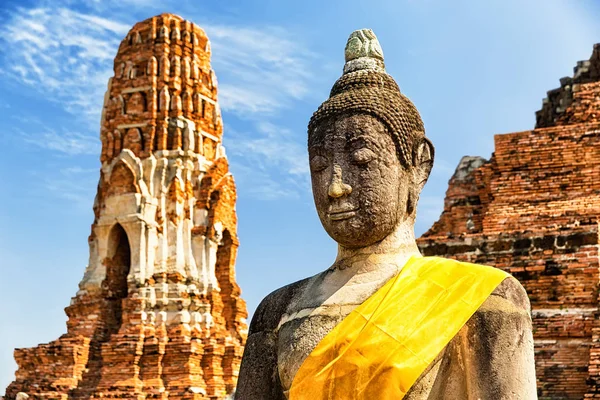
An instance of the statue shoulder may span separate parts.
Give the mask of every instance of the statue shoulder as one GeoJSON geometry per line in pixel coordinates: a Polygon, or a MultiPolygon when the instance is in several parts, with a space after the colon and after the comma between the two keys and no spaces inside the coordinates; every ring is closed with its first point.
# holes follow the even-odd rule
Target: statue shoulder
{"type": "Polygon", "coordinates": [[[305,287],[311,278],[307,278],[284,286],[274,291],[265,297],[258,306],[252,319],[249,330],[249,334],[265,331],[272,331],[276,330],[282,316],[285,312],[292,299],[294,299],[305,287]]]}
{"type": "Polygon", "coordinates": [[[508,275],[496,288],[484,303],[481,308],[489,310],[521,312],[525,311],[528,315],[530,312],[530,302],[525,289],[516,278],[508,275]]]}

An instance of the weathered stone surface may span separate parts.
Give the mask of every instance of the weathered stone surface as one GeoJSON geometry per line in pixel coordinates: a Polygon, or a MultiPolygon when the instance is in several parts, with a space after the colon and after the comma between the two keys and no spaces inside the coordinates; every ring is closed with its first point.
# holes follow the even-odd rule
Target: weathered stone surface
{"type": "Polygon", "coordinates": [[[221,143],[223,127],[218,105],[216,81],[210,66],[210,46],[207,36],[199,27],[174,15],[163,14],[136,24],[120,45],[114,64],[115,75],[109,81],[101,122],[102,164],[94,210],[95,217],[89,239],[90,259],[77,293],[67,308],[67,333],[49,344],[14,351],[18,367],[15,380],[6,391],[6,399],[23,399],[22,392],[36,399],[144,398],[169,399],[223,399],[235,389],[246,333],[246,307],[235,279],[234,266],[238,247],[235,186],[221,143]]]}
{"type": "MultiPolygon", "coordinates": [[[[352,33],[349,39],[343,76],[335,83],[330,96],[314,114],[309,124],[308,146],[313,194],[318,215],[325,230],[338,244],[338,255],[333,265],[316,275],[284,287],[268,295],[260,304],[251,323],[236,394],[242,399],[284,400],[288,398],[294,379],[306,358],[332,329],[401,270],[412,256],[420,256],[414,234],[417,200],[431,170],[434,156],[433,145],[427,140],[418,110],[400,91],[393,78],[385,73],[382,51],[370,29],[352,33]]],[[[527,294],[516,279],[508,278],[503,281],[417,379],[404,398],[408,400],[443,399],[535,399],[535,374],[533,360],[533,341],[527,294]]],[[[469,192],[469,172],[484,161],[473,159],[465,163],[465,171],[455,177],[469,192]]],[[[366,398],[364,386],[361,393],[323,393],[324,398],[366,398]]],[[[369,369],[347,371],[346,377],[369,376],[369,369]]],[[[372,371],[393,366],[372,365],[372,371]]]]}
{"type": "Polygon", "coordinates": [[[532,305],[539,398],[561,399],[600,398],[600,324],[598,317],[599,260],[598,255],[598,219],[600,208],[600,47],[596,44],[591,60],[578,63],[574,78],[561,78],[561,88],[548,92],[549,98],[537,114],[537,124],[535,130],[495,136],[495,150],[492,159],[474,168],[465,168],[463,161],[450,181],[441,218],[417,241],[424,255],[441,255],[465,261],[492,265],[512,273],[525,286],[532,305]]]}

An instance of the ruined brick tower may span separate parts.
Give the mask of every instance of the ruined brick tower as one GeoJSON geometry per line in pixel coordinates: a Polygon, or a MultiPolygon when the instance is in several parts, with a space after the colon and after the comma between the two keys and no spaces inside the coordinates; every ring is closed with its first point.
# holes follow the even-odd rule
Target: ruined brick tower
{"type": "Polygon", "coordinates": [[[114,64],[114,76],[110,79],[104,101],[100,135],[102,144],[100,180],[93,209],[95,216],[89,239],[90,254],[89,263],[76,295],[66,309],[68,332],[57,340],[34,348],[15,350],[17,365],[16,379],[7,389],[6,398],[13,399],[19,391],[41,399],[123,398],[128,399],[222,399],[234,389],[246,335],[246,307],[235,279],[234,266],[238,244],[235,213],[236,190],[221,141],[223,128],[217,98],[217,82],[210,65],[210,43],[202,29],[174,15],[164,14],[136,24],[120,45],[114,64]]]}
{"type": "Polygon", "coordinates": [[[510,272],[521,281],[531,298],[539,399],[600,399],[599,245],[600,185],[600,45],[595,45],[591,60],[577,63],[573,78],[561,78],[561,87],[549,92],[541,110],[537,112],[537,122],[535,130],[495,136],[495,151],[489,161],[476,157],[464,157],[450,181],[441,218],[418,241],[424,255],[440,255],[467,261],[495,266],[510,272]]]}

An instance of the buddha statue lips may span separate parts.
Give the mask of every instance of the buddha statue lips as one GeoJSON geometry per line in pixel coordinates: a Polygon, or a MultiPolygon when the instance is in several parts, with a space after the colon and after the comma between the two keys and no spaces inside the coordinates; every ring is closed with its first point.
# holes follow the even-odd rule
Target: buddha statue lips
{"type": "Polygon", "coordinates": [[[350,209],[338,211],[337,210],[333,211],[330,211],[328,214],[330,220],[335,221],[340,221],[354,217],[358,208],[353,208],[355,209],[350,209]]]}
{"type": "Polygon", "coordinates": [[[328,98],[313,115],[308,126],[308,149],[313,195],[317,213],[325,230],[339,245],[335,262],[321,273],[281,288],[268,295],[257,308],[252,321],[239,375],[236,398],[269,400],[384,399],[430,400],[439,399],[512,399],[528,400],[537,398],[529,300],[518,281],[499,269],[435,257],[422,257],[416,244],[414,226],[418,198],[433,166],[434,147],[425,136],[423,123],[416,108],[385,70],[383,52],[373,32],[366,29],[352,32],[347,42],[345,72],[335,83],[328,98]]]}

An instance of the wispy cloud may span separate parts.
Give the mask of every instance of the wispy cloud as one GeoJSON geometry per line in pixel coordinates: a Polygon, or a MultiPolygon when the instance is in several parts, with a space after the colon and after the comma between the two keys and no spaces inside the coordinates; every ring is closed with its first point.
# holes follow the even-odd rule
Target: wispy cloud
{"type": "Polygon", "coordinates": [[[297,186],[288,181],[281,180],[274,178],[271,174],[253,166],[240,159],[233,157],[231,160],[230,167],[234,174],[237,185],[239,189],[238,197],[241,199],[247,196],[257,199],[266,201],[277,200],[284,198],[298,198],[300,194],[297,186]]]}
{"type": "Polygon", "coordinates": [[[280,171],[295,176],[303,176],[308,174],[308,167],[306,151],[305,147],[300,145],[300,140],[293,132],[286,128],[264,121],[255,124],[255,130],[252,135],[241,134],[238,132],[229,132],[228,147],[231,153],[249,158],[252,164],[262,169],[272,166],[276,167],[280,171]]]}
{"type": "MultiPolygon", "coordinates": [[[[5,73],[45,94],[49,98],[61,103],[68,112],[90,118],[97,122],[107,81],[112,74],[112,63],[120,42],[130,28],[128,24],[98,15],[82,13],[65,7],[53,8],[20,8],[14,11],[4,29],[5,63],[7,67],[5,73]]],[[[244,117],[257,114],[268,114],[289,106],[292,101],[305,97],[309,92],[309,82],[311,77],[308,66],[314,55],[306,47],[281,28],[277,27],[256,28],[231,25],[209,25],[196,21],[206,30],[211,40],[213,52],[213,65],[223,83],[220,88],[220,101],[223,109],[244,117]]]]}
{"type": "Polygon", "coordinates": [[[287,128],[263,121],[254,124],[253,133],[239,132],[229,130],[225,142],[229,155],[233,162],[233,167],[238,180],[256,197],[270,200],[280,197],[297,196],[301,192],[307,192],[309,175],[306,149],[298,135],[287,128]]]}
{"type": "Polygon", "coordinates": [[[100,151],[100,142],[96,137],[76,132],[64,132],[58,133],[53,130],[47,130],[41,133],[35,134],[22,133],[25,141],[35,146],[68,155],[97,155],[100,151]]]}
{"type": "Polygon", "coordinates": [[[203,25],[212,43],[214,68],[219,71],[223,83],[220,87],[220,101],[223,108],[240,115],[272,113],[282,108],[289,107],[292,102],[304,98],[309,92],[311,78],[309,65],[315,57],[306,46],[280,27],[254,28],[210,24],[203,25]]]}
{"type": "Polygon", "coordinates": [[[98,177],[98,169],[85,169],[78,167],[67,167],[59,170],[57,174],[53,174],[52,179],[46,179],[41,182],[41,186],[55,196],[73,203],[79,211],[89,211],[92,203],[98,177]]]}
{"type": "MultiPolygon", "coordinates": [[[[303,136],[300,140],[287,128],[271,123],[282,110],[292,107],[310,94],[310,88],[315,75],[310,73],[315,56],[304,43],[289,32],[277,26],[253,27],[236,24],[205,23],[204,17],[196,18],[192,15],[186,17],[203,27],[211,40],[213,66],[220,80],[219,101],[224,111],[238,118],[244,134],[238,134],[229,128],[226,137],[226,144],[239,167],[238,181],[249,182],[253,193],[262,198],[295,196],[299,186],[307,186],[308,178],[303,136]],[[245,174],[242,166],[252,167],[253,173],[245,174]]],[[[1,41],[5,51],[1,54],[4,69],[0,72],[19,84],[28,86],[83,122],[80,132],[70,128],[36,127],[21,135],[27,143],[64,155],[98,155],[97,127],[108,78],[113,75],[113,63],[120,41],[130,29],[132,16],[136,11],[109,17],[102,2],[91,2],[84,8],[78,7],[70,0],[63,0],[55,7],[18,8],[10,13],[7,24],[0,29],[3,33],[1,41]]],[[[134,9],[147,0],[127,0],[134,9]]]]}
{"type": "Polygon", "coordinates": [[[97,16],[84,14],[67,8],[37,8],[29,9],[19,8],[13,14],[5,27],[3,36],[5,73],[17,81],[30,86],[49,99],[61,104],[69,113],[82,116],[86,119],[98,122],[105,88],[108,80],[112,73],[112,62],[121,37],[125,35],[128,29],[127,25],[97,16]]]}

